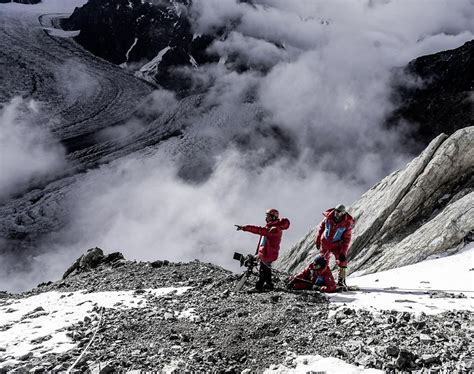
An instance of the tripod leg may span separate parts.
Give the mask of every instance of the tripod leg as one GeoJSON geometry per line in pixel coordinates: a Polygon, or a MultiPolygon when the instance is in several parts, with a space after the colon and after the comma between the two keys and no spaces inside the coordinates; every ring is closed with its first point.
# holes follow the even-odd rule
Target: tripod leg
{"type": "Polygon", "coordinates": [[[248,277],[246,272],[240,276],[240,278],[237,283],[235,289],[236,292],[240,291],[243,287],[248,277]]]}

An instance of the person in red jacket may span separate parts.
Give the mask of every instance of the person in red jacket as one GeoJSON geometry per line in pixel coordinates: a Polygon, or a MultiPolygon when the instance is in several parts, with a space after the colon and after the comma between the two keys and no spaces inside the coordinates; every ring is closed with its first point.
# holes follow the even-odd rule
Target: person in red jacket
{"type": "Polygon", "coordinates": [[[330,293],[336,291],[337,286],[331,271],[328,265],[328,261],[322,256],[318,255],[302,272],[293,277],[289,284],[289,288],[297,290],[301,289],[318,290],[322,292],[330,293]]]}
{"type": "Polygon", "coordinates": [[[290,225],[289,219],[285,218],[280,219],[278,210],[273,208],[267,210],[265,219],[266,221],[266,226],[242,225],[235,225],[238,231],[242,230],[243,231],[255,234],[260,235],[260,239],[257,254],[260,261],[259,274],[259,278],[256,284],[256,290],[261,291],[265,288],[271,290],[274,288],[272,278],[271,265],[278,257],[282,235],[282,231],[288,229],[290,225]]]}
{"type": "Polygon", "coordinates": [[[324,218],[320,224],[315,240],[316,246],[322,256],[329,262],[330,254],[334,254],[338,268],[338,286],[347,289],[346,280],[347,264],[347,254],[352,234],[352,229],[354,222],[353,217],[347,213],[344,205],[340,204],[334,208],[330,209],[323,213],[324,218]]]}

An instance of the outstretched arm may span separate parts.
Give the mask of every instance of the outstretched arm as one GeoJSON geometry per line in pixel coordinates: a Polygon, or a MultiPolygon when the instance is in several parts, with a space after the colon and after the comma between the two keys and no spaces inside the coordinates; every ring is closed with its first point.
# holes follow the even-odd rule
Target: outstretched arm
{"type": "Polygon", "coordinates": [[[259,235],[263,236],[267,236],[270,230],[268,228],[260,226],[249,225],[245,225],[243,226],[242,227],[242,231],[248,232],[259,235]]]}

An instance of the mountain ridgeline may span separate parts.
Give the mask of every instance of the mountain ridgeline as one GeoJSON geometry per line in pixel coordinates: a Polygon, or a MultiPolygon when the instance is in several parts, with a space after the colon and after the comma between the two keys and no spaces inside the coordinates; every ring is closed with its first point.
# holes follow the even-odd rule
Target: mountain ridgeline
{"type": "Polygon", "coordinates": [[[393,101],[397,104],[397,108],[387,120],[387,125],[396,127],[402,124],[408,124],[409,128],[408,136],[415,138],[415,143],[424,146],[441,133],[452,134],[459,129],[474,125],[474,39],[456,49],[445,51],[430,55],[420,57],[412,61],[403,69],[396,72],[393,76],[394,90],[392,96],[393,101]],[[408,75],[413,79],[402,78],[408,75]]]}
{"type": "Polygon", "coordinates": [[[73,14],[68,18],[62,20],[61,25],[67,30],[82,30],[75,40],[92,53],[118,65],[122,64],[134,66],[138,69],[162,53],[157,64],[139,76],[164,88],[178,91],[185,88],[189,88],[190,84],[185,74],[181,74],[178,68],[194,66],[217,61],[216,56],[211,56],[204,52],[213,40],[213,36],[193,34],[188,16],[190,1],[186,0],[181,0],[150,2],[139,0],[116,0],[104,2],[97,0],[92,0],[80,8],[76,8],[73,14]]]}

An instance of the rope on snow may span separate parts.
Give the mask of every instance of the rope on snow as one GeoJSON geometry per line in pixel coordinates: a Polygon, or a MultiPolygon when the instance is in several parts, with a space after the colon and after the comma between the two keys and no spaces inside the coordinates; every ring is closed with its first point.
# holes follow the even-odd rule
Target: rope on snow
{"type": "Polygon", "coordinates": [[[99,322],[97,326],[91,339],[83,351],[72,365],[66,372],[66,374],[70,374],[71,370],[74,368],[84,355],[86,351],[87,351],[94,339],[96,335],[101,324],[102,319],[103,315],[104,307],[101,307],[101,310],[99,322]]]}

